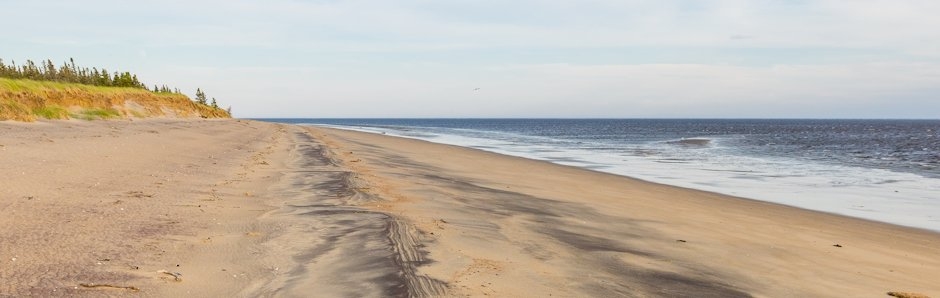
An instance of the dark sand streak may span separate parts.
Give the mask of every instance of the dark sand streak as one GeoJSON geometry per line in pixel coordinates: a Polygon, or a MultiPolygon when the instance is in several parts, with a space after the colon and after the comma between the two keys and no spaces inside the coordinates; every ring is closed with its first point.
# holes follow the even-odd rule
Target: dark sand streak
{"type": "Polygon", "coordinates": [[[296,241],[307,238],[312,239],[294,256],[295,268],[290,269],[288,280],[281,288],[269,288],[265,292],[288,296],[315,295],[353,297],[421,297],[441,295],[446,287],[444,283],[417,273],[416,267],[430,262],[426,257],[427,253],[421,250],[420,234],[407,223],[388,214],[363,208],[360,204],[379,201],[383,199],[359,190],[355,180],[356,174],[345,170],[321,144],[305,133],[297,132],[292,136],[296,143],[294,159],[288,166],[291,170],[286,172],[281,181],[292,187],[283,191],[285,205],[278,212],[282,214],[290,214],[307,229],[300,234],[288,233],[281,236],[281,240],[296,241]],[[311,293],[312,288],[320,292],[311,293]]]}
{"type": "Polygon", "coordinates": [[[670,297],[751,297],[751,295],[723,282],[719,273],[686,265],[682,274],[661,270],[635,267],[610,255],[624,253],[640,258],[666,260],[655,248],[631,244],[631,240],[656,234],[643,225],[649,222],[607,216],[585,205],[537,197],[521,193],[484,186],[482,182],[452,174],[438,168],[389,153],[370,145],[353,141],[371,152],[357,152],[357,156],[369,155],[382,158],[370,161],[387,169],[407,169],[406,175],[397,177],[421,186],[419,191],[425,197],[433,199],[444,208],[463,214],[460,218],[448,218],[449,224],[458,225],[478,233],[481,241],[507,241],[515,243],[542,261],[557,261],[561,252],[547,250],[542,243],[534,242],[521,243],[502,233],[500,225],[495,223],[510,218],[515,218],[524,223],[524,228],[562,243],[566,254],[578,256],[578,260],[571,265],[592,278],[581,279],[576,282],[584,293],[597,297],[642,297],[647,295],[670,297]],[[588,220],[602,225],[582,224],[580,220],[588,220]]]}
{"type": "Polygon", "coordinates": [[[528,228],[565,244],[586,264],[595,269],[598,274],[593,281],[583,281],[581,286],[586,292],[599,297],[649,295],[677,297],[750,297],[750,295],[721,282],[721,278],[698,269],[688,268],[690,274],[680,274],[664,271],[632,267],[616,259],[607,257],[606,252],[627,253],[638,257],[661,258],[652,247],[636,247],[626,244],[624,240],[640,238],[639,233],[631,232],[645,229],[638,223],[603,215],[585,206],[535,197],[519,193],[486,187],[452,178],[429,174],[423,178],[434,180],[460,192],[479,195],[469,198],[454,198],[461,209],[476,210],[485,214],[501,216],[524,216],[532,218],[528,228]],[[619,229],[601,229],[561,220],[579,215],[586,215],[611,226],[623,226],[619,229]]]}

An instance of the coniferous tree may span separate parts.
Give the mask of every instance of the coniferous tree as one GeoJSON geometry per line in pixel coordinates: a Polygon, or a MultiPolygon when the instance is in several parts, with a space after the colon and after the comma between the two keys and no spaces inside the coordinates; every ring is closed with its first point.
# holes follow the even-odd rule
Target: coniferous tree
{"type": "Polygon", "coordinates": [[[19,72],[17,69],[16,65],[15,60],[11,60],[11,78],[13,78],[15,79],[20,77],[19,72]]]}
{"type": "Polygon", "coordinates": [[[49,60],[45,61],[43,67],[45,68],[44,79],[47,80],[55,80],[58,76],[58,74],[55,66],[51,60],[50,58],[49,60]]]}
{"type": "Polygon", "coordinates": [[[204,105],[207,104],[207,101],[205,93],[199,88],[198,87],[195,96],[195,100],[197,103],[204,104],[204,105]]]}
{"type": "Polygon", "coordinates": [[[102,86],[111,86],[112,80],[111,74],[105,69],[103,68],[101,72],[101,76],[99,80],[99,84],[102,86]]]}
{"type": "Polygon", "coordinates": [[[149,90],[146,84],[142,83],[135,74],[128,72],[116,72],[110,73],[106,69],[90,68],[83,68],[76,65],[74,58],[70,58],[68,61],[57,67],[51,59],[44,60],[37,63],[31,60],[27,60],[23,65],[17,66],[15,61],[11,61],[11,65],[7,65],[0,59],[0,77],[15,79],[26,79],[74,83],[107,86],[139,88],[149,90]]]}

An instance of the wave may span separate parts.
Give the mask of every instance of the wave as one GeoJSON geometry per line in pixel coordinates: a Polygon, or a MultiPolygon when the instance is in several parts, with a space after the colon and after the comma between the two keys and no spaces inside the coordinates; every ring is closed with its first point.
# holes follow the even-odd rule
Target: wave
{"type": "Polygon", "coordinates": [[[685,139],[673,140],[664,142],[664,143],[672,145],[680,146],[690,148],[705,148],[710,147],[712,143],[712,139],[702,138],[683,138],[685,139]]]}

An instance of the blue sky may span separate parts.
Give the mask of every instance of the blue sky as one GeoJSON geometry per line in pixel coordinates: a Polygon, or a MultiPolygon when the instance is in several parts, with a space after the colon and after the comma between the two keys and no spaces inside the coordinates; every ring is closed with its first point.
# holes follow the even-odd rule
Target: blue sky
{"type": "Polygon", "coordinates": [[[146,83],[176,86],[192,94],[198,86],[240,117],[569,117],[940,118],[940,17],[940,1],[645,1],[615,0],[550,1],[426,0],[380,1],[279,0],[267,1],[0,1],[4,11],[0,26],[7,29],[0,37],[0,56],[6,60],[48,59],[58,62],[74,57],[80,64],[134,72],[146,83]]]}

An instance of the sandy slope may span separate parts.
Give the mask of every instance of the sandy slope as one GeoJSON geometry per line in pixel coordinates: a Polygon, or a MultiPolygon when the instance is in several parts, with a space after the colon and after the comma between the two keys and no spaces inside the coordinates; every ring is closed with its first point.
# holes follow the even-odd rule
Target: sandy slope
{"type": "Polygon", "coordinates": [[[686,296],[699,297],[772,296],[777,297],[818,296],[880,297],[893,290],[940,295],[940,234],[655,184],[552,164],[412,140],[353,132],[235,120],[149,120],[145,121],[60,121],[33,123],[0,123],[0,286],[0,296],[54,296],[253,297],[266,296],[311,297],[464,296],[536,297],[686,296]],[[182,274],[180,281],[162,271],[182,274]]]}

